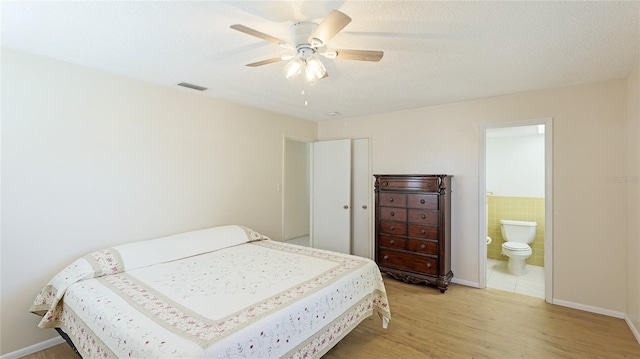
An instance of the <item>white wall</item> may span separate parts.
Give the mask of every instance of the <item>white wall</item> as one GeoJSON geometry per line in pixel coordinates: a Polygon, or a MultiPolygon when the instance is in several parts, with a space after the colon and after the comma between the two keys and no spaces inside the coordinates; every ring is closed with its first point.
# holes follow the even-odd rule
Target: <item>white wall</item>
{"type": "Polygon", "coordinates": [[[116,244],[231,223],[244,224],[275,239],[281,239],[282,199],[275,186],[282,182],[282,134],[305,138],[315,138],[317,124],[211,98],[186,89],[159,86],[90,69],[9,50],[2,48],[2,172],[1,335],[0,354],[8,353],[56,336],[54,330],[37,329],[38,317],[27,312],[35,296],[54,274],[73,260],[91,251],[116,244]]]}
{"type": "Polygon", "coordinates": [[[626,171],[622,174],[627,180],[618,185],[626,187],[627,195],[627,232],[626,265],[627,271],[626,286],[627,290],[626,307],[627,320],[633,324],[635,337],[640,343],[640,220],[640,164],[640,64],[629,76],[627,80],[627,122],[626,135],[627,154],[626,171]]]}
{"type": "Polygon", "coordinates": [[[545,177],[544,134],[497,137],[488,135],[494,129],[487,129],[486,148],[486,190],[497,196],[530,197],[545,197],[545,177]]]}
{"type": "Polygon", "coordinates": [[[625,171],[625,110],[626,86],[624,80],[604,83],[540,91],[349,119],[318,123],[318,136],[320,140],[328,138],[372,138],[372,173],[440,173],[453,175],[452,212],[452,269],[457,279],[473,283],[479,282],[478,194],[479,134],[481,124],[553,117],[553,184],[554,298],[623,314],[625,307],[625,234],[626,222],[625,187],[608,182],[609,177],[625,171]]]}

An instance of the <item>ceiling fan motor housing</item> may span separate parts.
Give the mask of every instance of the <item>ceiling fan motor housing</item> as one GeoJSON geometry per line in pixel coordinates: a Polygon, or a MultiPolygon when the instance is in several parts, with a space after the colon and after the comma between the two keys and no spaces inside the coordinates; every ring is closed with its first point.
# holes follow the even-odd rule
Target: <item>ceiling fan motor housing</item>
{"type": "Polygon", "coordinates": [[[316,52],[316,47],[309,43],[309,38],[313,33],[318,26],[318,25],[312,22],[297,22],[292,24],[289,29],[291,41],[295,46],[298,53],[303,60],[305,60],[311,56],[316,52]]]}

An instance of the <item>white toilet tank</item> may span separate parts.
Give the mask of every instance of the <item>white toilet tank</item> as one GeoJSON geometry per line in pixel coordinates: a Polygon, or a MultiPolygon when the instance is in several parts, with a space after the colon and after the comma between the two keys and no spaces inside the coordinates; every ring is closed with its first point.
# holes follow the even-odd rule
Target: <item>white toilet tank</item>
{"type": "Polygon", "coordinates": [[[537,223],[535,222],[508,220],[501,219],[500,222],[502,235],[506,242],[516,242],[529,244],[532,243],[535,237],[535,234],[537,223]]]}

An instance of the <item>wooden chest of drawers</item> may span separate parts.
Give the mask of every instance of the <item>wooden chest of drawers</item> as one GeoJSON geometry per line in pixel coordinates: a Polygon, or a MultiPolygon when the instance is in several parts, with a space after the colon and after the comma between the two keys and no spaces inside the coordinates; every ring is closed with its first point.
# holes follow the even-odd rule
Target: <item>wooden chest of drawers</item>
{"type": "Polygon", "coordinates": [[[451,175],[374,175],[376,179],[375,184],[375,259],[381,271],[406,282],[431,284],[437,286],[443,294],[453,276],[451,269],[450,207],[451,201],[451,175]]]}

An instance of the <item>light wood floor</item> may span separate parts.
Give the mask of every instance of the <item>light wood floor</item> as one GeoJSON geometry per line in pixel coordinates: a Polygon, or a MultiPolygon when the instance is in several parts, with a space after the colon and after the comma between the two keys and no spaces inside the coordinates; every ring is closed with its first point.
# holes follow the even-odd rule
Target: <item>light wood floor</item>
{"type": "MultiPolygon", "coordinates": [[[[540,299],[492,289],[478,289],[452,284],[444,295],[432,287],[408,284],[385,277],[392,318],[388,328],[382,330],[381,321],[376,315],[364,321],[324,356],[324,359],[463,358],[599,358],[640,358],[640,347],[624,320],[548,304],[540,299]]],[[[25,357],[29,359],[57,359],[78,358],[65,343],[25,357]]]]}

